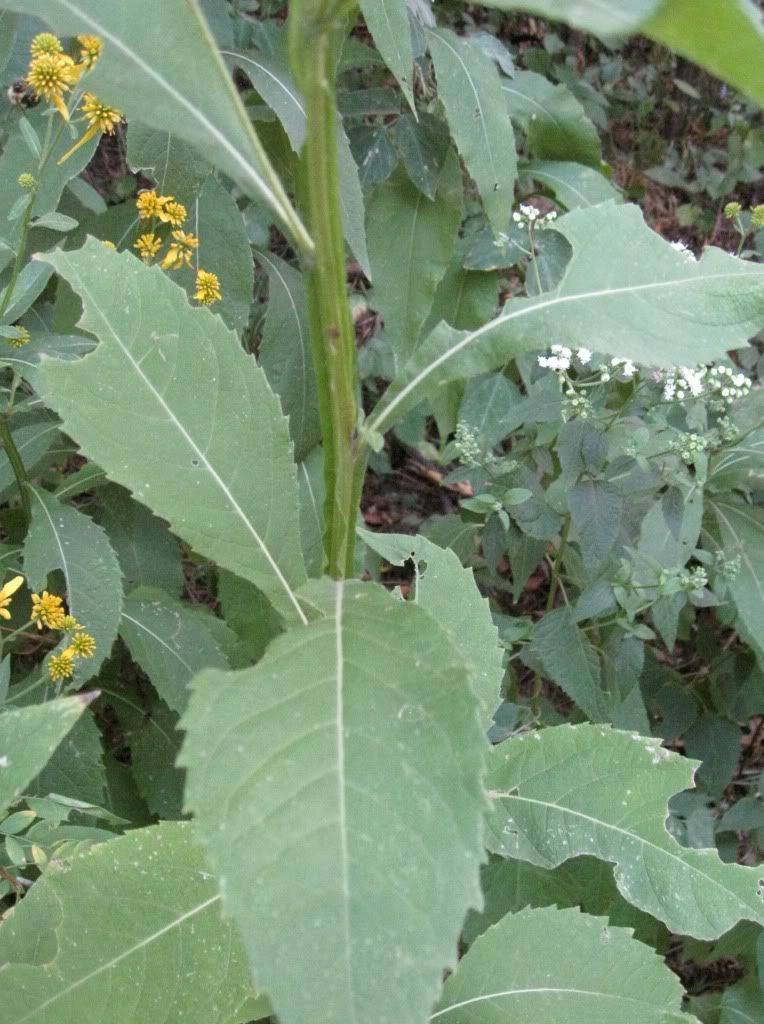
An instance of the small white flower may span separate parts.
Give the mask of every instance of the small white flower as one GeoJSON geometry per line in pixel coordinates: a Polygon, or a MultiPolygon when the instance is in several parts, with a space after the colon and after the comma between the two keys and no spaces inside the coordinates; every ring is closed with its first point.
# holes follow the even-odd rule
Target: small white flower
{"type": "Polygon", "coordinates": [[[572,356],[572,350],[568,347],[559,344],[551,345],[551,351],[555,354],[565,359],[569,360],[572,356]]]}
{"type": "Polygon", "coordinates": [[[672,249],[683,254],[687,259],[693,262],[697,262],[696,257],[688,245],[684,241],[678,240],[670,243],[672,249]]]}
{"type": "Polygon", "coordinates": [[[582,347],[576,351],[576,358],[582,366],[590,363],[592,356],[592,352],[588,348],[582,347]]]}

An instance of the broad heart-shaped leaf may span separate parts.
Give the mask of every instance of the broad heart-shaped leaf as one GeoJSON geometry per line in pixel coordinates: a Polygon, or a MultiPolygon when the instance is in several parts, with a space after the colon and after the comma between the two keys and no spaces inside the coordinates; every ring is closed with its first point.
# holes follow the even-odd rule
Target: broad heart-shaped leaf
{"type": "Polygon", "coordinates": [[[269,287],[266,320],[258,357],[272,389],[280,398],[283,411],[289,418],[290,435],[294,444],[296,460],[301,461],[319,443],[321,435],[316,380],[312,354],[305,284],[302,274],[275,255],[264,251],[256,251],[256,257],[268,275],[269,287]]]}
{"type": "Polygon", "coordinates": [[[188,734],[179,762],[189,768],[187,799],[229,912],[237,920],[257,978],[283,1024],[303,1024],[319,1011],[324,1024],[422,1024],[439,990],[442,968],[455,964],[457,936],[467,909],[481,902],[478,869],[482,856],[483,799],[480,786],[485,743],[461,654],[423,609],[399,601],[372,584],[320,581],[302,590],[305,600],[321,617],[274,640],[258,666],[233,673],[206,671],[196,678],[191,704],[181,724],[188,734]]]}
{"type": "Polygon", "coordinates": [[[238,1024],[256,1017],[245,954],[231,924],[221,919],[219,890],[198,848],[192,846],[189,823],[164,822],[89,848],[70,863],[54,861],[0,931],[0,986],[5,1024],[102,1024],[106,1019],[115,1024],[170,1024],[182,1020],[191,1024],[238,1024]]]}
{"type": "Polygon", "coordinates": [[[493,749],[489,757],[488,787],[495,806],[489,820],[489,847],[495,852],[550,868],[581,854],[613,862],[616,883],[624,898],[665,923],[671,931],[701,938],[716,938],[744,918],[764,925],[761,871],[720,861],[716,850],[686,849],[665,830],[669,797],[691,786],[695,762],[662,749],[658,740],[587,724],[561,726],[511,739],[493,749]]]}
{"type": "Polygon", "coordinates": [[[492,619],[488,602],[479,592],[472,571],[463,567],[454,551],[440,547],[423,536],[379,534],[359,528],[358,534],[366,544],[392,564],[402,565],[411,558],[418,565],[414,601],[426,610],[449,634],[454,645],[473,668],[470,679],[473,691],[480,702],[484,724],[489,725],[500,700],[500,691],[504,673],[502,651],[499,645],[498,631],[492,619]]]}
{"type": "Polygon", "coordinates": [[[574,250],[559,287],[531,298],[510,300],[499,317],[472,332],[457,332],[442,324],[420,343],[406,366],[390,386],[367,423],[367,431],[387,430],[418,402],[446,382],[495,369],[523,351],[545,348],[552,342],[589,348],[650,365],[692,365],[720,358],[726,351],[743,345],[764,323],[764,269],[711,247],[697,263],[678,251],[645,225],[640,209],[633,205],[608,204],[572,211],[556,223],[574,250]]]}
{"type": "Polygon", "coordinates": [[[446,29],[428,30],[427,37],[437,77],[439,96],[444,105],[451,132],[468,171],[477,184],[486,213],[495,232],[507,231],[514,198],[517,162],[513,129],[502,100],[500,78],[494,62],[477,46],[446,29]]]}
{"type": "Polygon", "coordinates": [[[531,1020],[551,1024],[698,1024],[695,1018],[681,1012],[684,991],[678,978],[652,949],[635,940],[630,929],[612,927],[606,919],[583,914],[576,909],[550,907],[509,914],[479,937],[461,960],[455,973],[448,979],[431,1020],[451,1024],[494,1024],[499,1021],[531,1020]]]}
{"type": "Polygon", "coordinates": [[[39,488],[30,488],[32,518],[24,546],[24,568],[31,588],[40,591],[45,588],[48,574],[56,570],[63,572],[67,609],[96,641],[95,655],[88,659],[78,659],[75,679],[78,685],[95,675],[101,665],[108,657],[117,634],[122,605],[122,574],[117,557],[104,530],[76,508],[63,504],[53,495],[39,488]]]}
{"type": "Polygon", "coordinates": [[[361,10],[368,29],[378,50],[398,82],[403,93],[412,110],[416,111],[413,88],[414,60],[407,0],[360,0],[361,10]]]}
{"type": "Polygon", "coordinates": [[[181,136],[204,154],[211,164],[219,167],[252,196],[264,201],[292,234],[301,247],[310,250],[313,246],[259,141],[200,10],[197,0],[165,0],[159,5],[150,0],[134,0],[106,5],[97,0],[9,0],[5,7],[44,18],[57,33],[68,35],[82,33],[100,36],[104,43],[104,53],[88,79],[88,88],[123,111],[128,121],[135,120],[181,136]],[[168,39],[172,42],[173,60],[167,60],[168,39]]]}
{"type": "Polygon", "coordinates": [[[188,683],[197,672],[206,667],[227,668],[228,662],[201,614],[158,590],[140,588],[125,599],[120,626],[120,633],[135,660],[147,674],[160,696],[175,712],[183,713],[188,699],[188,683]]]}
{"type": "Polygon", "coordinates": [[[375,189],[367,205],[369,253],[374,284],[372,304],[384,316],[385,332],[397,359],[403,365],[415,347],[423,324],[431,310],[437,286],[452,260],[463,213],[463,194],[462,175],[457,154],[451,149],[440,173],[436,197],[431,200],[415,187],[402,167],[398,168],[388,180],[375,189]]]}
{"type": "Polygon", "coordinates": [[[716,495],[708,500],[717,521],[726,558],[740,557],[741,567],[735,578],[729,584],[730,593],[735,603],[739,617],[745,628],[748,640],[757,652],[760,662],[764,665],[764,637],[761,632],[764,621],[764,514],[760,508],[745,504],[731,496],[716,495]]]}
{"type": "Polygon", "coordinates": [[[77,722],[93,695],[83,694],[58,699],[16,710],[0,711],[0,815],[24,792],[26,788],[41,771],[58,746],[77,722]]]}
{"type": "Polygon", "coordinates": [[[76,363],[46,361],[43,372],[46,401],[63,419],[66,429],[97,464],[171,525],[194,549],[255,583],[287,619],[305,621],[293,590],[306,579],[299,541],[296,473],[285,419],[262,371],[216,315],[190,307],[185,294],[159,267],[146,267],[130,253],[114,254],[91,238],[80,250],[45,256],[83,299],[83,327],[100,339],[95,352],[76,363]]]}

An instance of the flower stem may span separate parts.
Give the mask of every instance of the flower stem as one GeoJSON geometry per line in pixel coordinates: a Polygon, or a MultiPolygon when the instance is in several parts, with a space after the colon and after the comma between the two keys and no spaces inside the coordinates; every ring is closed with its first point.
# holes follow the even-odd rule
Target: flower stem
{"type": "Polygon", "coordinates": [[[0,303],[0,320],[4,315],[12,298],[25,257],[29,232],[31,227],[32,209],[34,204],[35,192],[30,195],[24,211],[18,245],[9,283],[0,303]]]}
{"type": "Polygon", "coordinates": [[[25,524],[29,525],[31,518],[31,503],[28,488],[28,475],[19,452],[12,435],[7,417],[4,413],[0,413],[0,442],[5,450],[15,477],[20,498],[25,524]]]}

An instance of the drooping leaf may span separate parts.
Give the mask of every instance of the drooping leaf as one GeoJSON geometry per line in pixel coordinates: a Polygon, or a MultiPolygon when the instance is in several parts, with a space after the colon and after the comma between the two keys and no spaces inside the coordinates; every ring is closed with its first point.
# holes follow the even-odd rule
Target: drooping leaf
{"type": "Polygon", "coordinates": [[[358,168],[353,157],[348,138],[340,121],[338,121],[338,139],[337,150],[340,205],[344,236],[352,253],[367,277],[372,278],[366,238],[366,218],[363,193],[361,187],[358,168]]]}
{"type": "Polygon", "coordinates": [[[168,706],[180,714],[184,711],[188,700],[188,684],[193,676],[205,667],[228,668],[227,660],[200,612],[157,590],[139,588],[125,599],[120,625],[120,633],[135,660],[147,674],[159,694],[168,706]]]}
{"type": "Polygon", "coordinates": [[[567,606],[550,611],[538,621],[533,630],[533,650],[542,660],[545,673],[595,722],[603,719],[605,707],[604,695],[601,686],[601,669],[598,657],[589,639],[576,623],[572,612],[567,606]]]}
{"type": "Polygon", "coordinates": [[[438,94],[444,105],[451,132],[468,170],[478,187],[486,213],[496,234],[507,230],[514,199],[517,163],[513,130],[502,100],[499,73],[493,61],[476,45],[446,29],[427,30],[427,36],[438,82],[438,94]]]}
{"type": "Polygon", "coordinates": [[[249,78],[260,96],[277,115],[286,132],[294,153],[300,153],[305,137],[306,113],[303,101],[287,63],[278,53],[264,53],[254,50],[242,51],[222,51],[232,64],[241,68],[249,78]]]}
{"type": "Polygon", "coordinates": [[[103,805],[106,780],[103,762],[103,750],[100,731],[92,714],[81,717],[53,753],[40,773],[25,789],[26,794],[43,797],[53,793],[89,802],[96,805],[103,805]]]}
{"type": "Polygon", "coordinates": [[[191,825],[168,822],[130,833],[89,849],[69,863],[52,863],[0,932],[0,956],[4,1015],[9,1024],[60,1024],[64,1021],[101,1024],[106,1017],[115,1024],[141,1024],[149,1018],[158,1024],[183,1020],[193,1024],[237,1024],[251,1019],[253,993],[248,977],[246,958],[232,925],[221,919],[219,890],[198,849],[191,845],[191,825]],[[41,961],[36,949],[42,944],[50,958],[41,961]],[[30,950],[29,935],[35,933],[36,941],[30,950]]]}
{"type": "Polygon", "coordinates": [[[61,742],[75,725],[92,698],[89,694],[70,696],[15,710],[3,710],[0,714],[0,814],[24,792],[27,785],[38,775],[61,742]]]}
{"type": "Polygon", "coordinates": [[[152,692],[144,697],[143,706],[124,701],[116,702],[114,709],[118,723],[131,754],[131,773],[138,792],[151,813],[164,820],[179,820],[183,818],[183,805],[185,781],[185,772],[177,767],[176,763],[183,737],[178,727],[179,716],[152,692]]]}
{"type": "Polygon", "coordinates": [[[521,166],[520,173],[529,176],[545,185],[568,210],[583,206],[597,205],[611,200],[617,202],[623,201],[620,192],[603,174],[584,164],[560,160],[533,160],[521,166]]]}
{"type": "Polygon", "coordinates": [[[250,195],[264,201],[304,248],[312,245],[264,151],[202,15],[197,0],[164,0],[160,6],[149,0],[134,0],[128,5],[104,5],[98,0],[10,0],[6,7],[46,19],[54,30],[64,35],[89,34],[100,36],[104,43],[104,53],[88,79],[88,87],[102,99],[123,111],[128,121],[138,121],[182,137],[200,151],[212,165],[220,167],[250,195]],[[183,57],[169,61],[165,58],[169,39],[175,54],[183,57]]]}
{"type": "Polygon", "coordinates": [[[740,619],[746,628],[747,638],[757,652],[760,662],[764,664],[764,638],[761,633],[764,620],[764,514],[756,507],[744,504],[731,496],[715,495],[709,502],[718,523],[726,557],[730,559],[740,556],[741,564],[739,572],[729,584],[730,593],[735,603],[740,619]]]}
{"type": "Polygon", "coordinates": [[[490,754],[488,784],[495,805],[489,824],[491,850],[549,868],[582,854],[613,862],[618,889],[627,900],[665,923],[671,931],[700,938],[716,938],[742,919],[764,924],[764,906],[758,869],[722,863],[715,849],[688,849],[680,846],[665,828],[669,797],[691,786],[695,763],[662,748],[659,740],[588,724],[557,727],[515,738],[496,747],[490,754]]]}
{"type": "Polygon", "coordinates": [[[488,602],[478,591],[472,571],[463,567],[457,555],[451,550],[442,548],[423,537],[395,534],[377,534],[367,530],[359,530],[358,534],[370,547],[392,564],[401,565],[412,558],[417,565],[415,601],[428,612],[450,636],[452,641],[471,668],[470,679],[473,691],[480,702],[484,721],[489,724],[498,704],[503,674],[502,656],[497,629],[493,622],[488,602]]]}
{"type": "Polygon", "coordinates": [[[477,869],[481,858],[481,768],[483,740],[462,659],[447,636],[421,608],[404,604],[373,585],[322,581],[301,592],[319,618],[274,640],[258,666],[235,673],[203,672],[196,680],[191,704],[182,722],[187,735],[180,762],[189,769],[188,802],[229,910],[238,923],[258,978],[284,1024],[306,1021],[318,1004],[325,1024],[386,1018],[412,1024],[424,1021],[437,994],[443,966],[454,964],[458,931],[467,908],[480,900],[477,869]],[[389,637],[397,643],[395,673],[389,671],[389,637]],[[437,682],[428,669],[437,663],[437,682]]]}
{"type": "Polygon", "coordinates": [[[423,340],[370,417],[367,430],[383,431],[444,382],[497,368],[522,351],[545,348],[550,338],[572,347],[585,346],[649,365],[691,365],[720,358],[729,349],[740,347],[764,324],[761,296],[764,285],[764,269],[714,248],[708,249],[699,263],[691,260],[647,227],[637,206],[607,204],[573,211],[555,223],[574,249],[559,287],[531,298],[510,300],[499,317],[473,332],[457,332],[442,324],[423,340]]]}
{"type": "Polygon", "coordinates": [[[553,1024],[634,1024],[638,1021],[656,1024],[698,1024],[694,1017],[681,1013],[684,991],[678,978],[652,949],[635,940],[630,929],[612,927],[605,918],[588,916],[575,909],[528,909],[506,916],[476,940],[447,982],[431,1020],[451,1024],[492,1024],[499,1020],[528,1019],[553,1024]]]}
{"type": "Polygon", "coordinates": [[[259,250],[255,255],[268,274],[269,294],[265,326],[259,352],[259,361],[273,390],[280,398],[283,411],[289,418],[289,430],[295,449],[295,457],[299,462],[318,444],[321,436],[316,383],[311,345],[305,286],[302,274],[275,255],[259,250]]]}
{"type": "Polygon", "coordinates": [[[304,619],[293,589],[305,580],[297,521],[297,484],[286,422],[261,370],[219,319],[204,310],[191,310],[184,293],[159,267],[146,267],[131,254],[114,254],[90,239],[80,251],[54,254],[48,258],[84,300],[83,326],[101,340],[95,352],[77,363],[47,362],[44,372],[46,400],[62,417],[68,431],[108,474],[166,520],[196,550],[256,583],[287,619],[304,619]],[[152,324],[150,331],[139,330],[141,322],[152,324]],[[245,466],[241,452],[250,453],[245,466]]]}
{"type": "Polygon", "coordinates": [[[640,531],[639,552],[651,559],[662,568],[680,568],[686,564],[698,543],[703,517],[703,489],[695,486],[683,493],[678,487],[670,487],[654,503],[645,516],[640,531]]]}
{"type": "Polygon", "coordinates": [[[452,150],[442,169],[435,199],[430,200],[412,184],[407,174],[400,168],[374,191],[368,204],[368,240],[374,288],[370,302],[384,315],[385,333],[401,366],[405,363],[416,345],[422,325],[430,312],[436,289],[452,259],[463,211],[463,193],[461,172],[456,155],[452,150]]]}
{"type": "Polygon", "coordinates": [[[78,660],[76,679],[79,684],[92,677],[109,655],[117,633],[122,604],[122,574],[117,557],[104,530],[91,519],[73,507],[63,504],[53,495],[43,489],[30,487],[32,517],[24,548],[24,570],[31,588],[40,592],[45,588],[48,574],[61,569],[65,586],[65,601],[67,609],[97,642],[94,657],[78,660]]]}
{"type": "Polygon", "coordinates": [[[416,109],[414,100],[413,85],[414,61],[408,10],[406,0],[361,0],[361,11],[376,46],[390,70],[395,76],[412,110],[416,109]]]}

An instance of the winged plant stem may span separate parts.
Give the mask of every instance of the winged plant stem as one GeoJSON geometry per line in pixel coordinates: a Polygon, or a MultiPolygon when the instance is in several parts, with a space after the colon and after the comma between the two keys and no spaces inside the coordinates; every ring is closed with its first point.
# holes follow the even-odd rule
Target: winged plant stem
{"type": "Polygon", "coordinates": [[[324,454],[324,474],[326,489],[324,537],[324,571],[337,580],[352,575],[356,520],[367,455],[357,436],[358,414],[358,385],[355,335],[348,302],[345,252],[341,215],[337,156],[338,118],[335,97],[335,75],[339,50],[345,38],[347,15],[357,4],[348,0],[294,0],[290,10],[289,39],[291,65],[305,98],[307,116],[306,137],[298,179],[301,204],[316,251],[306,259],[308,301],[312,350],[317,381],[324,454]]]}

